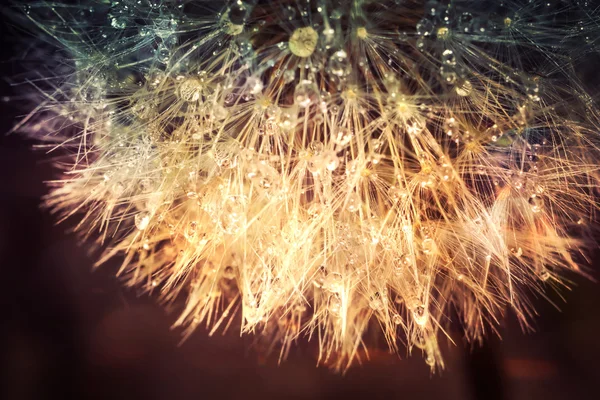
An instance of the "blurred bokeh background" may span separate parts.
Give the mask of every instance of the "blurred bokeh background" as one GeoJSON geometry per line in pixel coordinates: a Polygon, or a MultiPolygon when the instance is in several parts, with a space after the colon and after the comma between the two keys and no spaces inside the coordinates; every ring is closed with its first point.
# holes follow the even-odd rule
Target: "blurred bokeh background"
{"type": "MultiPolygon", "coordinates": [[[[278,366],[277,355],[266,359],[252,349],[253,338],[241,338],[236,330],[209,338],[206,331],[198,330],[187,342],[181,343],[181,331],[170,328],[177,315],[158,304],[156,295],[139,295],[135,290],[124,288],[115,275],[116,265],[108,265],[93,271],[93,257],[69,230],[74,224],[70,221],[57,226],[55,218],[38,206],[47,188],[43,182],[55,178],[50,156],[41,151],[31,151],[34,143],[16,135],[4,135],[25,111],[16,99],[21,88],[11,86],[8,78],[19,74],[17,37],[22,34],[6,20],[0,26],[2,49],[0,97],[0,399],[146,399],[325,399],[329,398],[408,399],[600,399],[600,284],[578,276],[570,276],[572,290],[547,294],[554,305],[542,298],[534,299],[539,315],[533,326],[536,332],[523,334],[514,317],[509,313],[500,330],[503,339],[490,335],[482,346],[472,346],[463,342],[459,331],[452,332],[455,344],[447,342],[444,349],[446,370],[432,375],[420,354],[390,354],[374,346],[370,351],[370,360],[354,366],[343,376],[330,371],[326,366],[316,367],[315,344],[300,342],[292,351],[288,360],[278,366]]],[[[600,76],[597,72],[598,57],[581,60],[579,72],[592,92],[598,93],[600,76]]],[[[590,248],[590,269],[594,277],[600,277],[600,253],[597,248],[590,248]]]]}

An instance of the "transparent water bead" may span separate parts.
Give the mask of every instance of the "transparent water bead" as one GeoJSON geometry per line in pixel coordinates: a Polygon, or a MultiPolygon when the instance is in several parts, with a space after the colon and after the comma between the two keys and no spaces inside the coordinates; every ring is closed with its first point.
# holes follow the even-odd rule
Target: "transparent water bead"
{"type": "Polygon", "coordinates": [[[315,175],[317,175],[321,173],[324,169],[325,165],[321,156],[319,155],[313,155],[308,162],[307,167],[308,171],[315,175]]]}
{"type": "Polygon", "coordinates": [[[431,255],[435,253],[436,249],[436,244],[434,240],[430,238],[426,238],[422,241],[421,245],[422,251],[425,255],[431,255]]]}
{"type": "Polygon", "coordinates": [[[473,16],[470,12],[465,12],[459,16],[458,25],[458,27],[461,32],[468,33],[472,31],[473,20],[473,16]]]}
{"type": "Polygon", "coordinates": [[[119,17],[113,17],[111,20],[111,27],[115,28],[116,29],[125,29],[127,26],[127,22],[128,22],[127,18],[122,16],[117,16],[119,17]]]}
{"type": "Polygon", "coordinates": [[[408,192],[404,189],[399,187],[393,186],[388,190],[388,194],[391,200],[395,203],[407,198],[408,196],[408,192]]]}
{"type": "Polygon", "coordinates": [[[427,323],[429,315],[426,309],[423,305],[419,304],[414,308],[412,312],[413,318],[416,324],[420,326],[425,326],[427,323]]]}
{"type": "Polygon", "coordinates": [[[229,9],[227,13],[228,17],[232,24],[239,25],[243,25],[246,21],[251,11],[251,5],[241,0],[237,0],[229,9]]]}
{"type": "Polygon", "coordinates": [[[433,22],[428,18],[423,18],[418,22],[416,26],[417,34],[421,36],[429,36],[433,32],[434,28],[435,27],[433,22]]]}
{"type": "Polygon", "coordinates": [[[312,281],[315,287],[319,288],[323,288],[327,275],[327,271],[325,267],[321,266],[316,272],[314,276],[312,281]]]}
{"type": "Polygon", "coordinates": [[[445,132],[448,136],[453,136],[458,130],[458,123],[454,117],[450,117],[445,120],[444,123],[443,127],[445,132]]]}
{"type": "Polygon", "coordinates": [[[338,132],[335,136],[334,141],[336,145],[342,148],[346,146],[351,142],[354,135],[352,131],[346,128],[339,128],[338,132]]]}
{"type": "Polygon", "coordinates": [[[134,218],[134,222],[137,229],[140,230],[144,230],[148,227],[150,220],[150,213],[146,212],[141,212],[137,214],[136,214],[134,218]]]}
{"type": "Polygon", "coordinates": [[[325,279],[323,283],[323,287],[332,292],[340,293],[343,289],[343,278],[341,274],[336,272],[333,272],[328,275],[325,279]]]}
{"type": "Polygon", "coordinates": [[[351,71],[351,66],[349,61],[348,56],[345,50],[339,50],[332,54],[328,62],[329,72],[334,75],[339,77],[343,77],[349,75],[351,71]]]}
{"type": "Polygon", "coordinates": [[[530,100],[535,101],[540,101],[539,92],[539,85],[537,81],[533,79],[527,79],[525,83],[525,89],[526,93],[530,100]]]}
{"type": "Polygon", "coordinates": [[[334,151],[328,151],[322,154],[323,161],[327,170],[332,171],[336,170],[338,167],[340,163],[340,159],[334,151]]]}
{"type": "Polygon", "coordinates": [[[544,202],[542,197],[536,194],[534,194],[530,197],[529,202],[530,206],[531,204],[531,211],[534,213],[539,213],[543,210],[544,202]]]}
{"type": "Polygon", "coordinates": [[[166,45],[162,44],[160,45],[159,45],[155,52],[155,56],[157,60],[161,63],[166,64],[169,62],[171,55],[171,51],[166,45]]]}
{"type": "Polygon", "coordinates": [[[317,155],[321,154],[324,149],[324,145],[322,142],[318,141],[311,141],[313,142],[309,143],[308,149],[312,154],[317,155]]]}
{"type": "Polygon", "coordinates": [[[201,81],[195,78],[188,78],[182,80],[179,85],[178,91],[178,95],[180,99],[186,102],[197,102],[200,98],[202,93],[203,85],[201,81]]]}
{"type": "Polygon", "coordinates": [[[456,65],[457,61],[456,62],[456,57],[453,51],[449,49],[446,49],[442,54],[442,58],[441,60],[443,64],[452,66],[456,65]]]}
{"type": "Polygon", "coordinates": [[[341,300],[337,294],[333,294],[331,297],[330,295],[328,309],[333,315],[339,315],[342,309],[342,305],[341,300]]]}
{"type": "Polygon", "coordinates": [[[244,221],[245,199],[241,196],[231,196],[227,198],[222,206],[222,211],[220,219],[220,225],[224,232],[228,234],[236,234],[244,226],[244,221]]]}
{"type": "Polygon", "coordinates": [[[360,197],[357,193],[353,192],[348,196],[346,208],[348,211],[353,213],[358,211],[359,210],[361,205],[361,201],[360,197]]]}
{"type": "Polygon", "coordinates": [[[308,80],[303,80],[295,87],[294,96],[294,100],[297,105],[302,108],[306,108],[313,104],[317,103],[319,98],[319,92],[316,86],[312,81],[308,80]]]}
{"type": "Polygon", "coordinates": [[[264,84],[260,76],[251,76],[246,79],[246,88],[247,86],[249,92],[254,95],[261,93],[264,87],[264,84]]]}
{"type": "Polygon", "coordinates": [[[281,108],[274,104],[268,105],[264,112],[265,113],[265,117],[269,120],[274,120],[278,119],[281,114],[281,108]]]}
{"type": "Polygon", "coordinates": [[[472,90],[472,85],[470,81],[466,79],[462,80],[457,84],[455,88],[456,94],[462,97],[465,97],[471,94],[472,90]]]}
{"type": "Polygon", "coordinates": [[[451,85],[455,83],[458,79],[458,75],[455,70],[452,66],[444,65],[440,67],[440,74],[442,78],[446,83],[451,85]]]}

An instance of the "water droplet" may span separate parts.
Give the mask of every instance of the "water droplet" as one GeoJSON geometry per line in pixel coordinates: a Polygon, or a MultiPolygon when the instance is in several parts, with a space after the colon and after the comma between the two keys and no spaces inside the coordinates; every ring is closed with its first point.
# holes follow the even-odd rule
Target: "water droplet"
{"type": "Polygon", "coordinates": [[[323,159],[326,167],[328,171],[333,171],[337,169],[340,163],[340,159],[334,151],[327,151],[327,152],[323,154],[323,159]]]}
{"type": "Polygon", "coordinates": [[[333,272],[328,275],[325,279],[323,285],[323,287],[332,292],[340,293],[343,289],[343,279],[341,274],[336,272],[333,272]]]}
{"type": "Polygon", "coordinates": [[[111,27],[115,28],[116,29],[125,29],[127,26],[127,18],[125,17],[119,16],[121,17],[113,17],[111,20],[111,27]]]}
{"type": "Polygon", "coordinates": [[[309,160],[307,164],[307,167],[308,171],[315,175],[319,174],[323,171],[324,167],[323,158],[319,155],[313,155],[309,160]]]}
{"type": "Polygon", "coordinates": [[[339,315],[341,311],[341,301],[337,294],[333,294],[329,299],[328,309],[331,313],[335,315],[339,315]]]}
{"type": "Polygon", "coordinates": [[[288,108],[289,109],[282,110],[279,120],[278,126],[284,131],[288,131],[296,126],[296,114],[295,110],[288,108]]]}
{"type": "Polygon", "coordinates": [[[179,97],[182,101],[189,102],[196,102],[200,99],[202,92],[203,86],[200,80],[193,78],[189,78],[187,79],[183,79],[179,84],[178,93],[179,97]]]}
{"type": "Polygon", "coordinates": [[[228,234],[235,234],[240,231],[244,224],[244,206],[245,202],[243,196],[228,196],[223,203],[219,223],[224,232],[228,234]]]}
{"type": "Polygon", "coordinates": [[[526,79],[525,84],[525,89],[526,93],[530,100],[535,101],[537,101],[536,102],[540,100],[539,93],[539,85],[536,80],[532,79],[526,79]]]}
{"type": "Polygon", "coordinates": [[[520,178],[518,177],[513,180],[513,186],[515,190],[519,190],[523,188],[523,180],[520,178]]]}
{"type": "Polygon", "coordinates": [[[422,252],[427,255],[430,255],[435,253],[436,249],[436,243],[430,238],[426,238],[422,240],[421,246],[422,252]]]}
{"type": "Polygon", "coordinates": [[[161,63],[166,64],[169,62],[171,55],[169,48],[165,45],[161,43],[156,50],[155,55],[157,60],[161,63]]]}
{"type": "Polygon", "coordinates": [[[292,6],[288,5],[286,6],[285,6],[282,13],[285,18],[290,21],[291,21],[295,18],[296,14],[296,8],[292,6]]]}
{"type": "Polygon", "coordinates": [[[191,241],[192,240],[196,237],[198,224],[197,221],[190,221],[187,226],[184,233],[186,238],[191,241]]]}
{"type": "Polygon", "coordinates": [[[486,132],[492,142],[496,142],[501,135],[502,135],[502,131],[500,129],[497,124],[495,124],[488,128],[486,132]]]}
{"type": "Polygon", "coordinates": [[[281,113],[281,109],[278,105],[272,104],[265,109],[265,117],[270,120],[277,120],[281,113]]]}
{"type": "Polygon", "coordinates": [[[211,114],[211,116],[214,120],[219,121],[226,119],[229,114],[229,111],[223,106],[219,104],[217,104],[212,107],[211,114]]]}
{"type": "Polygon", "coordinates": [[[434,23],[428,18],[423,18],[417,23],[416,28],[417,34],[421,36],[430,36],[434,29],[434,23]]]}
{"type": "Polygon", "coordinates": [[[456,56],[455,56],[453,51],[449,49],[446,49],[442,54],[442,63],[447,65],[454,66],[456,65],[456,56]]]}
{"type": "Polygon", "coordinates": [[[468,33],[472,31],[473,17],[472,13],[467,12],[465,12],[459,16],[458,25],[459,30],[463,32],[468,33]]]}
{"type": "Polygon", "coordinates": [[[154,35],[154,30],[150,27],[145,25],[139,28],[139,34],[141,37],[145,37],[149,36],[154,35]]]}
{"type": "Polygon", "coordinates": [[[352,131],[346,128],[339,128],[339,129],[334,141],[337,145],[343,148],[344,147],[348,145],[351,141],[353,137],[353,135],[352,131]]]}
{"type": "Polygon", "coordinates": [[[324,266],[319,267],[319,268],[314,276],[313,281],[314,286],[318,288],[322,288],[324,284],[325,280],[327,276],[327,272],[324,266]]]}
{"type": "Polygon", "coordinates": [[[388,194],[391,200],[395,203],[405,199],[408,197],[408,192],[404,189],[399,187],[393,186],[388,189],[388,194]]]}
{"type": "Polygon", "coordinates": [[[236,0],[233,5],[229,8],[228,13],[228,17],[232,24],[243,25],[246,21],[251,11],[251,6],[245,2],[240,0],[236,0]]]}
{"type": "Polygon", "coordinates": [[[136,214],[134,218],[135,225],[137,229],[141,230],[145,230],[148,226],[150,222],[150,214],[147,212],[141,212],[137,214],[136,214]]]}
{"type": "Polygon", "coordinates": [[[464,80],[459,81],[455,88],[457,95],[464,97],[469,96],[472,91],[472,86],[471,82],[467,79],[462,79],[464,80]]]}
{"type": "Polygon", "coordinates": [[[530,197],[529,202],[530,206],[531,204],[531,211],[534,213],[539,213],[543,210],[544,202],[542,197],[536,194],[534,194],[530,197]]]}
{"type": "Polygon", "coordinates": [[[293,69],[287,69],[283,74],[283,78],[285,83],[288,84],[294,81],[295,79],[296,71],[293,69]]]}
{"type": "Polygon", "coordinates": [[[330,73],[334,75],[339,77],[343,77],[349,75],[351,71],[351,66],[347,54],[345,50],[340,50],[333,53],[329,60],[328,64],[330,73]]]}
{"type": "Polygon", "coordinates": [[[428,312],[424,306],[420,304],[414,308],[412,312],[413,318],[416,324],[420,326],[425,326],[427,323],[429,317],[428,312]]]}
{"type": "Polygon", "coordinates": [[[444,130],[448,136],[453,136],[458,130],[458,124],[455,118],[453,117],[449,117],[451,118],[447,118],[444,122],[444,127],[443,125],[444,130]]]}
{"type": "Polygon", "coordinates": [[[246,86],[251,94],[255,95],[261,93],[264,87],[264,85],[262,79],[258,76],[251,76],[246,79],[246,86]]]}
{"type": "Polygon", "coordinates": [[[454,68],[446,65],[440,67],[440,74],[442,78],[447,84],[452,85],[457,81],[458,77],[458,76],[454,68]]]}
{"type": "Polygon", "coordinates": [[[308,148],[311,153],[315,155],[321,154],[324,148],[324,144],[322,142],[318,141],[313,141],[309,144],[308,148]]]}
{"type": "Polygon", "coordinates": [[[352,192],[349,196],[347,200],[347,204],[346,208],[348,211],[353,213],[358,211],[359,210],[361,205],[361,201],[360,197],[356,192],[352,192]]]}
{"type": "Polygon", "coordinates": [[[317,103],[319,98],[319,92],[316,86],[312,81],[308,80],[304,80],[295,87],[294,96],[295,103],[302,108],[306,108],[313,104],[317,103]]]}

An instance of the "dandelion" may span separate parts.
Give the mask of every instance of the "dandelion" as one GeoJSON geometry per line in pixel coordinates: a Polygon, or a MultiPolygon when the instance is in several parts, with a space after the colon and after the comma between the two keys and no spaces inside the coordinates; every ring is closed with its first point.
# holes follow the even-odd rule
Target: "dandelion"
{"type": "Polygon", "coordinates": [[[45,203],[64,217],[78,215],[80,228],[90,240],[96,236],[105,251],[98,264],[118,255],[123,260],[120,272],[129,285],[159,292],[167,302],[184,293],[187,300],[176,323],[188,335],[202,322],[214,332],[230,329],[235,316],[241,314],[241,332],[269,336],[284,358],[294,342],[304,335],[319,342],[319,360],[344,370],[357,358],[368,326],[379,326],[390,350],[420,351],[431,368],[444,367],[438,343],[445,336],[452,309],[458,312],[468,340],[480,340],[510,307],[526,327],[533,312],[525,292],[563,285],[561,278],[569,271],[581,272],[577,255],[586,248],[583,234],[595,217],[599,154],[598,111],[574,73],[573,49],[586,42],[586,51],[597,51],[597,11],[585,2],[505,1],[498,5],[470,1],[364,0],[258,1],[215,1],[121,0],[69,4],[35,2],[24,15],[60,47],[62,57],[55,76],[46,76],[45,97],[20,127],[70,153],[62,179],[56,182],[45,203]]]}

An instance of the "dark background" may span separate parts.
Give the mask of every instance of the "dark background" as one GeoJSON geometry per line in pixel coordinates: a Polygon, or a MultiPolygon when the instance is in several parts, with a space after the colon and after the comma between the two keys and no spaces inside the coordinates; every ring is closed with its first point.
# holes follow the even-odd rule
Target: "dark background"
{"type": "MultiPolygon", "coordinates": [[[[7,21],[1,21],[2,55],[0,81],[0,399],[90,398],[107,399],[254,399],[396,398],[411,399],[599,399],[600,367],[600,285],[578,276],[571,276],[573,291],[562,291],[565,302],[556,293],[549,294],[560,310],[541,298],[534,300],[540,315],[534,323],[536,333],[523,334],[514,317],[510,314],[501,327],[502,340],[489,336],[483,346],[471,346],[463,342],[458,332],[452,333],[457,345],[445,345],[446,370],[432,375],[420,354],[396,356],[372,348],[370,361],[352,367],[344,377],[316,364],[314,344],[301,343],[293,349],[288,360],[278,367],[276,356],[265,359],[252,350],[250,338],[240,338],[236,331],[210,338],[202,329],[180,346],[181,331],[170,328],[177,315],[158,305],[156,296],[138,296],[135,290],[125,289],[114,275],[116,267],[109,265],[92,271],[93,258],[68,230],[73,224],[69,222],[56,226],[54,217],[40,207],[41,198],[48,190],[43,182],[56,177],[48,155],[32,149],[33,143],[17,135],[4,135],[25,111],[19,101],[20,87],[10,87],[8,78],[20,74],[19,62],[14,60],[21,44],[15,39],[22,35],[7,21]]],[[[580,75],[597,94],[597,60],[588,59],[580,65],[580,75]]],[[[600,277],[600,252],[594,247],[591,267],[593,277],[600,277]]]]}

